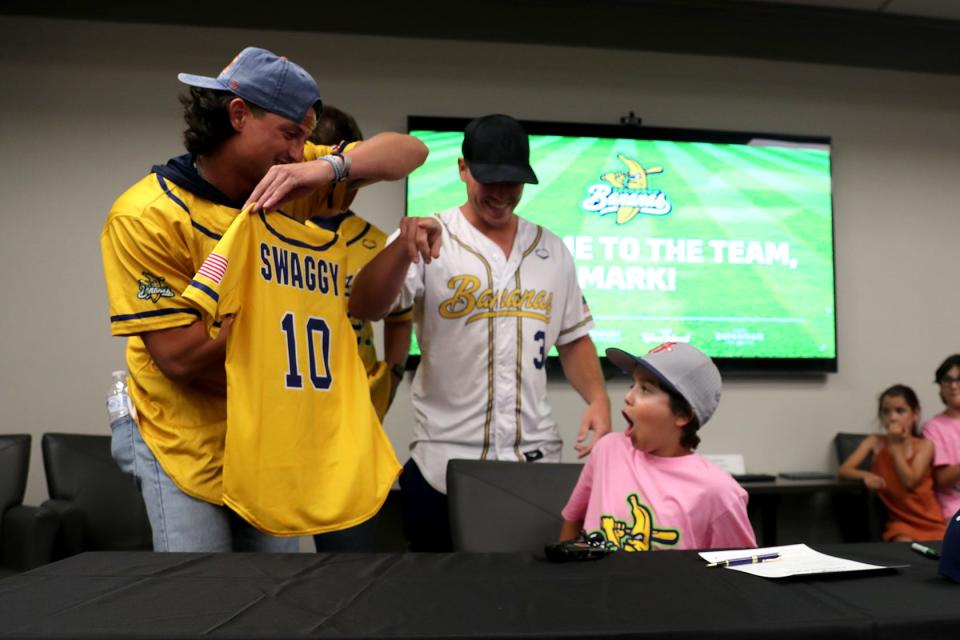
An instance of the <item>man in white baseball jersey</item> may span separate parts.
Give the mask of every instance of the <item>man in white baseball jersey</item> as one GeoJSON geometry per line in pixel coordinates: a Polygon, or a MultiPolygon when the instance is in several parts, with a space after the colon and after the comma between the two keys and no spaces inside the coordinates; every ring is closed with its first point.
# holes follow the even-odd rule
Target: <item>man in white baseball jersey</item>
{"type": "Polygon", "coordinates": [[[447,461],[455,458],[548,462],[560,461],[562,441],[546,400],[545,362],[550,349],[556,344],[566,376],[588,405],[582,417],[576,447],[581,457],[610,429],[610,407],[594,346],[588,332],[594,325],[576,277],[573,258],[557,235],[514,214],[525,184],[538,182],[529,164],[529,142],[521,124],[506,115],[490,115],[473,120],[466,129],[458,171],[467,188],[467,202],[431,218],[405,218],[392,243],[362,270],[354,281],[349,306],[352,316],[374,320],[393,310],[414,306],[414,320],[422,357],[411,391],[416,418],[411,456],[401,476],[405,527],[413,551],[443,551],[451,548],[445,490],[447,461]]]}

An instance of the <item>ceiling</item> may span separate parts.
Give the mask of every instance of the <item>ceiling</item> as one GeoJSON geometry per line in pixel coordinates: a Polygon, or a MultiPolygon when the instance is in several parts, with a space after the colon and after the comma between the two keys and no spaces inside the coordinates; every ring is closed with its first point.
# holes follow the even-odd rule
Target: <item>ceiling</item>
{"type": "Polygon", "coordinates": [[[2,0],[0,14],[55,18],[319,32],[658,51],[843,65],[960,75],[960,0],[484,0],[470,4],[453,0],[351,0],[347,3],[319,0],[284,0],[282,4],[183,0],[164,0],[163,4],[114,0],[2,0]]]}

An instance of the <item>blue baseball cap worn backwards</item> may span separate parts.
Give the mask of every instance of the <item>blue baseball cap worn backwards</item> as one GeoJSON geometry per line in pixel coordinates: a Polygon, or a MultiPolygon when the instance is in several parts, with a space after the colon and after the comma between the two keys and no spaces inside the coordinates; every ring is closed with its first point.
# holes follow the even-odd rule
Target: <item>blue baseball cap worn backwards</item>
{"type": "Polygon", "coordinates": [[[178,79],[188,85],[208,89],[228,91],[258,107],[298,123],[302,122],[311,108],[315,108],[318,115],[322,109],[318,86],[312,76],[298,65],[265,49],[254,47],[247,47],[240,52],[223,70],[216,78],[183,73],[178,74],[178,79]]]}

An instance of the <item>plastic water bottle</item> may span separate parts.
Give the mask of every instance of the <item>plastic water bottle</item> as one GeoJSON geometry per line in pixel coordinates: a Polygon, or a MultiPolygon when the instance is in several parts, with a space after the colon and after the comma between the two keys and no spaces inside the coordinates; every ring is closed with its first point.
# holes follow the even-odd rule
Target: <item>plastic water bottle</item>
{"type": "Polygon", "coordinates": [[[134,432],[137,428],[135,423],[136,411],[127,391],[127,372],[122,370],[112,372],[113,381],[112,386],[107,396],[106,405],[110,421],[111,435],[111,454],[122,472],[135,476],[135,455],[134,432]]]}
{"type": "Polygon", "coordinates": [[[127,388],[127,372],[121,370],[112,372],[113,382],[110,390],[107,396],[106,405],[111,425],[118,420],[125,417],[130,416],[135,418],[135,409],[129,396],[127,388]]]}

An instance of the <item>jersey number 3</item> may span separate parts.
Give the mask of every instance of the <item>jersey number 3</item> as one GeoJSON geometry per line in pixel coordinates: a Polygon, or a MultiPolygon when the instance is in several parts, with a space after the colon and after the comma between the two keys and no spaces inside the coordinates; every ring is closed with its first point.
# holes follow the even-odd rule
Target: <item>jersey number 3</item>
{"type": "Polygon", "coordinates": [[[545,338],[546,336],[544,331],[537,331],[534,336],[534,340],[539,343],[540,347],[538,356],[534,358],[533,363],[536,369],[543,369],[545,362],[545,338]]]}
{"type": "MultiPolygon", "coordinates": [[[[325,391],[330,389],[333,380],[329,365],[330,343],[330,328],[323,318],[310,316],[306,321],[305,330],[310,381],[314,389],[325,391]]],[[[285,376],[286,387],[290,389],[302,389],[304,386],[298,358],[298,340],[296,318],[292,312],[287,312],[281,320],[281,329],[285,335],[288,359],[288,370],[285,376]]]]}

